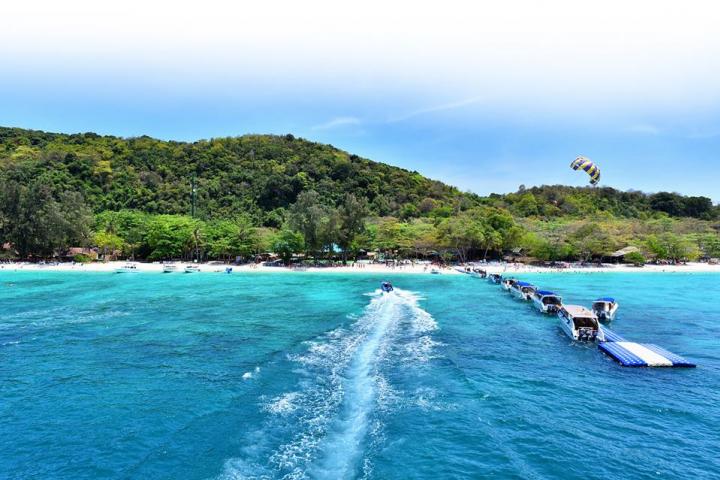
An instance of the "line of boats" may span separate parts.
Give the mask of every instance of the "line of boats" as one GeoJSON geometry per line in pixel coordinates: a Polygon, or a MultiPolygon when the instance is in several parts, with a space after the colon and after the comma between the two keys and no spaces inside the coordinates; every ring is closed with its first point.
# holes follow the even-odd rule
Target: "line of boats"
{"type": "Polygon", "coordinates": [[[620,306],[614,298],[608,297],[599,298],[593,302],[591,309],[578,305],[565,305],[560,294],[547,290],[543,290],[530,283],[511,278],[504,278],[498,274],[485,275],[490,283],[502,285],[502,288],[518,299],[525,301],[530,301],[537,310],[545,314],[554,314],[559,318],[562,329],[572,340],[583,341],[604,341],[604,335],[603,330],[600,326],[600,322],[611,322],[615,317],[620,306]]]}
{"type": "MultiPolygon", "coordinates": [[[[163,264],[163,273],[174,273],[182,271],[185,273],[196,273],[200,272],[200,268],[198,265],[190,264],[182,267],[176,264],[168,263],[163,264]]],[[[114,271],[117,273],[135,273],[140,271],[136,263],[128,262],[114,271]]],[[[224,273],[232,273],[232,267],[227,267],[224,273]]]]}

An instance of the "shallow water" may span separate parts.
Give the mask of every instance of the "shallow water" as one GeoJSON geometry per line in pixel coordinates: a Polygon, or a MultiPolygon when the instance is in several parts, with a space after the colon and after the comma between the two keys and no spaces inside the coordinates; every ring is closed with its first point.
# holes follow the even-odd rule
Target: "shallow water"
{"type": "Polygon", "coordinates": [[[400,289],[386,297],[375,290],[383,277],[352,274],[127,274],[36,272],[0,272],[0,478],[106,479],[387,478],[720,478],[720,311],[719,276],[708,274],[541,274],[522,277],[562,293],[567,303],[589,304],[596,296],[614,295],[622,306],[612,329],[631,340],[657,344],[699,363],[697,369],[624,369],[591,346],[574,344],[564,336],[555,317],[544,317],[485,281],[464,276],[397,275],[390,278],[400,289]]]}

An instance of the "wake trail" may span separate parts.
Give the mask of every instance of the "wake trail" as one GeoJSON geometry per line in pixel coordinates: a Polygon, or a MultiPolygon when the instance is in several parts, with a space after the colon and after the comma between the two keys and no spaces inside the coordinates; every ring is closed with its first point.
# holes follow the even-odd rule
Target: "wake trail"
{"type": "Polygon", "coordinates": [[[381,296],[372,312],[376,324],[357,350],[346,374],[345,393],[342,408],[331,429],[331,433],[324,441],[321,447],[324,456],[319,466],[310,469],[311,474],[318,478],[350,478],[354,475],[358,458],[362,452],[362,446],[369,424],[368,417],[373,408],[377,394],[378,375],[375,371],[377,366],[378,352],[391,325],[399,320],[401,303],[396,295],[390,294],[381,296]]]}
{"type": "Polygon", "coordinates": [[[394,392],[382,373],[385,368],[394,368],[399,364],[415,365],[428,361],[436,344],[429,334],[438,327],[435,320],[418,305],[420,298],[411,292],[396,288],[393,293],[383,294],[378,290],[370,295],[372,299],[361,315],[351,326],[338,328],[309,343],[305,354],[288,355],[288,360],[297,366],[292,371],[300,376],[295,390],[284,393],[268,401],[262,409],[270,415],[263,431],[258,433],[262,438],[271,433],[283,439],[269,452],[248,455],[252,458],[236,458],[227,461],[221,478],[243,479],[248,478],[280,478],[291,479],[314,478],[319,480],[370,477],[372,469],[368,449],[380,441],[382,414],[394,392]]]}

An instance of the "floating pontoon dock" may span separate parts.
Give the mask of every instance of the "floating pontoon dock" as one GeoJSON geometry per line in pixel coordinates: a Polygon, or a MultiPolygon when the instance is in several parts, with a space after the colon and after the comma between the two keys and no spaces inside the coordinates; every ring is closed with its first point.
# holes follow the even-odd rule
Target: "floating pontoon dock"
{"type": "Polygon", "coordinates": [[[653,344],[643,344],[627,341],[619,335],[606,328],[601,327],[605,340],[599,343],[598,348],[606,354],[620,363],[621,365],[629,367],[681,367],[692,368],[697,366],[682,357],[653,344]]]}

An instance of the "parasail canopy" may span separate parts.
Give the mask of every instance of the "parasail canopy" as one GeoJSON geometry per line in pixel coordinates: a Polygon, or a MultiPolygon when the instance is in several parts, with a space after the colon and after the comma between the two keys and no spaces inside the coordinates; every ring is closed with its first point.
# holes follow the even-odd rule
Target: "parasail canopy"
{"type": "Polygon", "coordinates": [[[570,167],[574,170],[582,170],[586,172],[590,177],[590,184],[595,185],[599,184],[600,178],[600,170],[598,166],[592,161],[588,158],[583,156],[579,156],[571,163],[570,167]]]}

